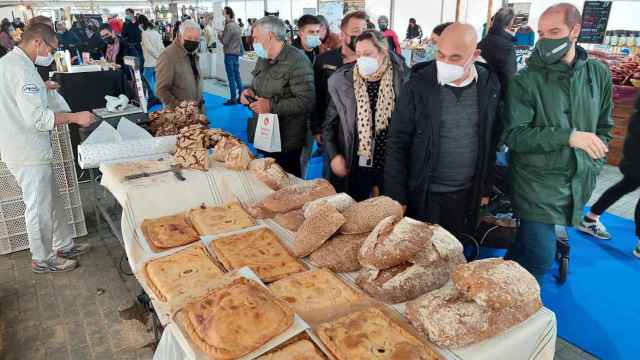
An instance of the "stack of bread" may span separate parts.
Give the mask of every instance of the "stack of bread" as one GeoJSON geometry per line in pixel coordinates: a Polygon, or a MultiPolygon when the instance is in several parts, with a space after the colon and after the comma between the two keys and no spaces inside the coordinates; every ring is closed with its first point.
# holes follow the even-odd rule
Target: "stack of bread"
{"type": "Polygon", "coordinates": [[[209,129],[202,125],[193,125],[183,128],[179,133],[177,139],[176,161],[184,167],[205,171],[209,169],[209,162],[208,149],[214,148],[213,160],[224,162],[226,168],[234,170],[246,170],[253,158],[247,146],[234,137],[230,134],[220,129],[209,129]]]}
{"type": "Polygon", "coordinates": [[[184,101],[174,108],[167,108],[149,114],[150,127],[155,136],[166,136],[177,135],[184,128],[193,125],[201,125],[206,126],[208,123],[208,119],[204,114],[200,114],[198,104],[192,101],[184,101]]]}
{"type": "Polygon", "coordinates": [[[481,260],[458,266],[451,276],[451,280],[443,287],[420,297],[408,303],[406,307],[406,315],[413,325],[438,346],[452,348],[466,346],[493,337],[526,320],[541,308],[540,288],[535,278],[517,263],[496,258],[481,260]]]}
{"type": "Polygon", "coordinates": [[[283,187],[247,209],[252,216],[259,219],[272,218],[279,214],[285,214],[292,211],[300,209],[308,202],[327,196],[335,194],[335,190],[329,182],[323,179],[308,181],[283,187]]]}
{"type": "Polygon", "coordinates": [[[439,288],[446,283],[455,267],[466,262],[463,252],[463,247],[457,239],[441,227],[437,225],[432,225],[406,217],[399,219],[391,215],[379,222],[360,248],[358,258],[362,268],[359,273],[356,282],[363,290],[375,298],[388,303],[400,303],[408,301],[428,292],[439,288]]]}

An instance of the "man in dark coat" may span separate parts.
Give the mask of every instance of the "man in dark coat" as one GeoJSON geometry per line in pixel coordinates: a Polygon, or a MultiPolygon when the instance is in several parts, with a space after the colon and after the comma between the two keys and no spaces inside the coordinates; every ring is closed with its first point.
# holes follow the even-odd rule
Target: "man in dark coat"
{"type": "MultiPolygon", "coordinates": [[[[634,114],[630,117],[628,133],[624,145],[623,158],[620,164],[620,170],[623,175],[623,179],[607,190],[591,208],[590,212],[585,217],[578,229],[596,237],[606,240],[611,239],[611,237],[599,220],[600,215],[608,208],[624,196],[640,188],[640,97],[638,97],[634,114]]],[[[635,213],[636,235],[640,238],[640,199],[635,207],[635,213]]],[[[634,249],[634,255],[640,257],[640,239],[634,249]]]]}
{"type": "Polygon", "coordinates": [[[414,67],[412,77],[402,90],[390,127],[387,141],[384,179],[385,193],[405,206],[407,216],[420,220],[439,224],[457,236],[474,231],[477,225],[481,204],[487,202],[492,185],[488,182],[494,169],[497,138],[495,123],[500,86],[497,77],[483,64],[474,62],[479,56],[476,31],[469,25],[454,23],[443,32],[439,42],[437,61],[425,62],[414,67]]]}
{"type": "Polygon", "coordinates": [[[481,55],[487,62],[491,68],[497,75],[500,81],[503,94],[506,91],[507,83],[517,73],[517,60],[513,43],[514,39],[513,35],[509,32],[514,20],[514,11],[510,8],[502,8],[496,14],[493,19],[492,25],[487,36],[477,45],[481,51],[481,55]]]}

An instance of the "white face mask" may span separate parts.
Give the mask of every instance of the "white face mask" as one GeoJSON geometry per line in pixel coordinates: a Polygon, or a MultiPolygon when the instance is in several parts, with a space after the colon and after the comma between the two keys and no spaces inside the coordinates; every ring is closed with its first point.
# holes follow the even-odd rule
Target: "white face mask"
{"type": "Polygon", "coordinates": [[[374,74],[378,70],[380,66],[377,59],[372,57],[361,57],[357,59],[357,65],[360,75],[364,77],[368,77],[374,74]]]}
{"type": "Polygon", "coordinates": [[[50,66],[54,59],[53,55],[50,53],[48,53],[48,56],[39,56],[38,53],[38,48],[35,61],[35,65],[46,67],[50,66]]]}
{"type": "Polygon", "coordinates": [[[467,65],[470,63],[472,58],[470,58],[463,66],[451,64],[441,61],[436,61],[437,69],[437,77],[439,85],[445,85],[461,79],[464,75],[466,70],[467,65]]]}

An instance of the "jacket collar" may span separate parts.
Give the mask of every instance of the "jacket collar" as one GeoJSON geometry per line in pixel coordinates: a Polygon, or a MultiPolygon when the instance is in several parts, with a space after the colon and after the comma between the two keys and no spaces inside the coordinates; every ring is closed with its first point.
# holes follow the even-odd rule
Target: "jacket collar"
{"type": "Polygon", "coordinates": [[[29,64],[35,67],[35,65],[33,62],[23,50],[18,46],[14,46],[14,48],[12,51],[16,53],[24,62],[29,64]]]}

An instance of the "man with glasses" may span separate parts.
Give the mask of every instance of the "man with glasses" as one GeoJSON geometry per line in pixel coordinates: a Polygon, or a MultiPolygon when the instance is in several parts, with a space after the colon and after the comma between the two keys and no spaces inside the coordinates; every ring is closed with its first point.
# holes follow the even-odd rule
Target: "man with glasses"
{"type": "Polygon", "coordinates": [[[88,126],[96,120],[90,112],[70,113],[55,113],[48,109],[46,86],[36,70],[35,65],[48,66],[53,62],[53,54],[58,46],[58,40],[53,27],[43,24],[33,24],[23,34],[21,43],[0,60],[0,83],[4,84],[0,90],[0,155],[21,188],[25,205],[25,219],[32,259],[32,270],[37,273],[70,271],[76,268],[79,262],[73,259],[89,250],[89,244],[74,244],[66,216],[63,200],[58,192],[52,166],[53,153],[49,134],[55,125],[74,123],[83,127],[88,126]]]}

